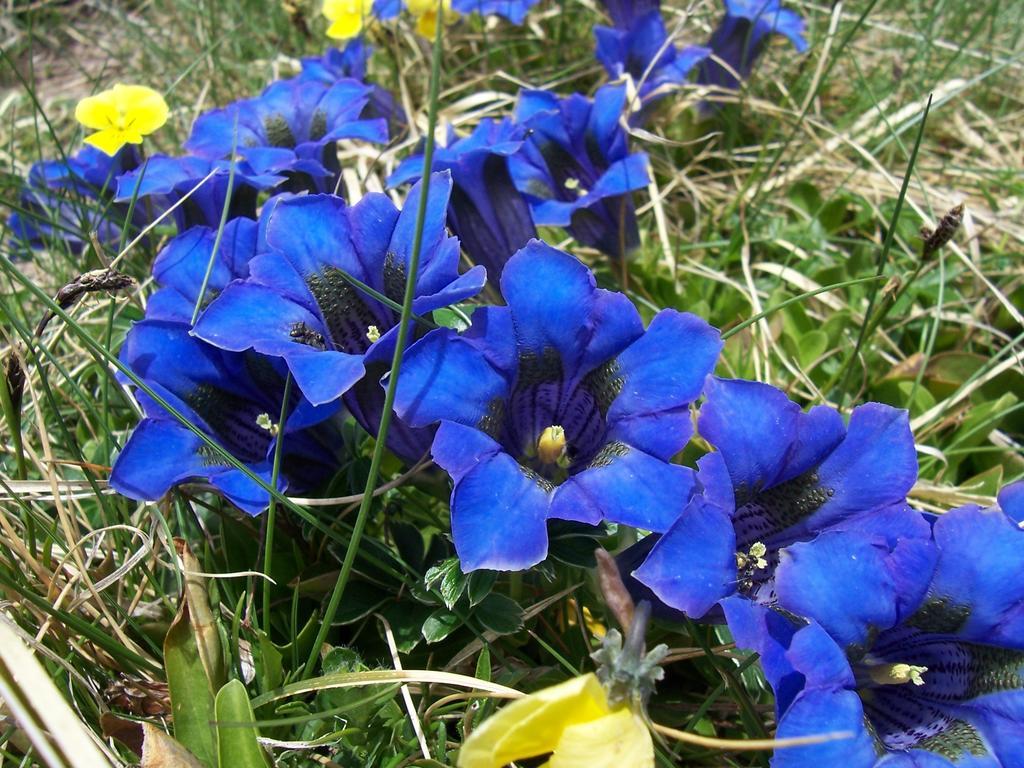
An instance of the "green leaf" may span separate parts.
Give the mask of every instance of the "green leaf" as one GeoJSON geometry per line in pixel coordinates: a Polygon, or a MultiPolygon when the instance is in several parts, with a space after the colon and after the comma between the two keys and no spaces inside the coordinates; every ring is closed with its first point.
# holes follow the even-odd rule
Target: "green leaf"
{"type": "Polygon", "coordinates": [[[489,648],[485,645],[482,649],[478,657],[474,675],[477,679],[489,682],[491,679],[491,666],[489,648]]]}
{"type": "Polygon", "coordinates": [[[521,608],[515,601],[504,595],[496,593],[490,593],[480,604],[473,613],[474,617],[486,628],[500,635],[514,633],[523,627],[523,612],[521,608]]]}
{"type": "Polygon", "coordinates": [[[439,642],[444,639],[462,624],[462,620],[455,614],[443,608],[438,608],[425,621],[422,626],[422,634],[425,640],[429,643],[439,642]]]}
{"type": "Polygon", "coordinates": [[[164,661],[173,715],[175,738],[189,750],[206,768],[215,768],[214,698],[190,624],[187,600],[182,600],[177,615],[164,640],[164,661]]]}
{"type": "Polygon", "coordinates": [[[451,610],[467,586],[467,578],[460,568],[458,558],[452,556],[427,570],[424,580],[428,589],[438,586],[439,591],[446,608],[451,610]]]}
{"type": "Polygon", "coordinates": [[[802,367],[806,368],[820,358],[828,348],[829,342],[828,334],[821,330],[812,330],[800,336],[797,343],[799,351],[799,360],[802,367]]]}
{"type": "Polygon", "coordinates": [[[258,732],[253,711],[244,685],[239,680],[232,680],[219,691],[216,697],[215,709],[217,725],[217,750],[219,768],[267,768],[270,764],[257,740],[258,732]]]}
{"type": "Polygon", "coordinates": [[[257,666],[261,693],[280,687],[283,681],[283,657],[281,651],[272,643],[267,635],[261,631],[257,631],[259,660],[257,666]]]}
{"type": "Polygon", "coordinates": [[[479,570],[469,574],[468,595],[471,607],[477,605],[486,598],[491,591],[497,579],[497,572],[488,570],[479,570]]]}

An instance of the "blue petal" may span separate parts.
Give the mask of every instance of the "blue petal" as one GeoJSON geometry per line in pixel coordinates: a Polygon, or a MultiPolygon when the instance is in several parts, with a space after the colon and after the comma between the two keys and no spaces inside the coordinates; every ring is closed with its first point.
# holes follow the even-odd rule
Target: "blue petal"
{"type": "Polygon", "coordinates": [[[873,768],[877,758],[872,740],[864,725],[864,713],[858,694],[848,690],[821,688],[801,692],[780,720],[776,738],[786,738],[848,733],[851,738],[833,740],[809,746],[799,746],[776,750],[772,763],[773,768],[822,768],[826,766],[842,766],[846,768],[873,768]]]}
{"type": "Polygon", "coordinates": [[[366,283],[371,281],[363,270],[354,246],[345,201],[332,195],[311,195],[284,200],[275,206],[267,222],[266,238],[269,245],[286,256],[301,276],[306,279],[323,271],[325,266],[334,266],[366,283]]]}
{"type": "Polygon", "coordinates": [[[634,573],[635,577],[654,591],[663,602],[696,618],[703,616],[720,600],[734,592],[737,580],[735,535],[731,521],[725,512],[704,502],[700,497],[695,497],[668,531],[655,546],[647,560],[634,573]]]}
{"type": "Polygon", "coordinates": [[[468,572],[482,568],[504,571],[523,570],[539,563],[546,557],[548,542],[546,525],[548,494],[507,454],[499,453],[488,457],[462,477],[454,489],[451,500],[452,534],[462,570],[468,572]]]}
{"type": "Polygon", "coordinates": [[[917,461],[913,436],[910,430],[907,412],[876,403],[869,403],[854,409],[851,415],[846,437],[819,467],[817,471],[820,486],[834,492],[829,499],[807,522],[809,528],[827,526],[852,515],[903,501],[917,478],[917,461]]]}
{"type": "Polygon", "coordinates": [[[928,598],[966,612],[959,627],[951,627],[950,631],[966,639],[1014,648],[1024,648],[1024,580],[1020,577],[1024,570],[1024,532],[998,509],[983,510],[973,507],[962,507],[940,516],[934,527],[934,536],[939,549],[939,560],[928,598]]]}
{"type": "MultiPolygon", "coordinates": [[[[248,514],[255,516],[262,512],[269,504],[270,494],[246,474],[234,468],[230,468],[225,471],[211,476],[209,481],[217,488],[236,506],[248,514]]],[[[256,473],[270,486],[272,474],[269,466],[256,473]]],[[[280,486],[284,478],[279,478],[280,486]]]]}
{"type": "Polygon", "coordinates": [[[915,513],[906,508],[904,515],[919,522],[926,532],[918,538],[901,539],[892,549],[883,538],[859,531],[826,532],[809,542],[797,543],[781,550],[779,564],[775,574],[775,586],[780,605],[794,614],[817,619],[842,647],[866,644],[873,631],[891,628],[915,608],[925,590],[934,562],[934,551],[927,537],[927,524],[915,513]],[[904,604],[905,596],[914,602],[909,608],[904,604]]]}
{"type": "Polygon", "coordinates": [[[799,625],[791,619],[772,609],[758,604],[746,598],[734,595],[721,601],[728,626],[738,648],[748,649],[756,652],[765,675],[774,692],[777,717],[786,710],[794,698],[804,687],[806,677],[794,667],[787,655],[799,625]]]}
{"type": "Polygon", "coordinates": [[[745,380],[729,380],[712,377],[705,384],[707,400],[700,410],[698,428],[701,435],[722,454],[735,487],[742,490],[741,496],[750,496],[765,488],[772,487],[783,474],[791,446],[796,438],[800,408],[781,391],[768,385],[745,380]]]}
{"type": "Polygon", "coordinates": [[[593,326],[592,334],[584,351],[580,366],[581,373],[588,372],[614,358],[644,335],[643,323],[639,313],[630,299],[623,293],[597,289],[591,317],[593,326]]]}
{"type": "Polygon", "coordinates": [[[449,421],[444,421],[439,426],[435,436],[432,448],[432,455],[436,463],[448,472],[455,483],[460,482],[464,476],[482,462],[503,451],[499,444],[477,429],[449,421]]]}
{"type": "Polygon", "coordinates": [[[592,272],[575,258],[540,241],[534,239],[508,261],[501,279],[502,292],[511,311],[520,356],[529,355],[541,359],[546,352],[555,351],[562,362],[564,375],[568,377],[577,371],[590,332],[587,321],[590,317],[596,300],[596,285],[592,272]]]}
{"type": "Polygon", "coordinates": [[[1024,481],[1019,481],[1001,489],[998,495],[998,502],[999,506],[1003,511],[1012,520],[1019,525],[1024,521],[1024,481]]]}
{"type": "MultiPolygon", "coordinates": [[[[623,389],[611,404],[607,417],[612,431],[620,420],[684,408],[699,397],[708,374],[713,370],[722,346],[720,333],[697,316],[664,309],[652,321],[647,331],[616,358],[623,389]]],[[[690,424],[677,423],[677,445],[670,455],[684,446],[690,437],[690,424]]]]}
{"type": "Polygon", "coordinates": [[[695,485],[695,473],[690,469],[667,463],[640,451],[621,444],[607,446],[588,468],[570,477],[555,490],[549,513],[551,517],[596,524],[603,519],[649,531],[660,532],[666,531],[679,516],[695,485]]]}
{"type": "Polygon", "coordinates": [[[395,400],[395,410],[410,426],[425,426],[441,420],[453,421],[469,426],[476,426],[487,413],[491,402],[508,396],[509,382],[493,366],[472,341],[448,329],[438,329],[431,332],[411,347],[406,354],[400,373],[395,400]]]}
{"type": "Polygon", "coordinates": [[[117,492],[135,500],[154,501],[160,499],[175,485],[186,480],[205,477],[209,470],[198,451],[203,444],[199,437],[175,422],[156,419],[144,419],[133,432],[114,464],[110,478],[110,484],[117,492]]]}

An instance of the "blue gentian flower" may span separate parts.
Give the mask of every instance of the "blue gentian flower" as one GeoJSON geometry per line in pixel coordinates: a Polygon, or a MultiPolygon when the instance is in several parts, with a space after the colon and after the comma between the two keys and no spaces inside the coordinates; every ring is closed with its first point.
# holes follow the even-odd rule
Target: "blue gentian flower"
{"type": "Polygon", "coordinates": [[[629,153],[627,135],[620,121],[626,102],[626,87],[607,85],[598,90],[593,101],[578,94],[562,99],[547,91],[522,91],[516,109],[516,121],[532,131],[521,151],[510,157],[510,166],[516,186],[531,202],[535,224],[565,227],[576,240],[616,258],[623,258],[640,243],[631,191],[647,186],[649,181],[647,156],[643,153],[629,153]]]}
{"type": "Polygon", "coordinates": [[[497,15],[505,18],[514,24],[519,25],[524,23],[528,10],[537,4],[538,0],[452,0],[452,9],[458,13],[463,14],[477,13],[483,16],[497,15]]]}
{"type": "Polygon", "coordinates": [[[1019,577],[1024,567],[1024,533],[1001,510],[963,507],[939,516],[934,525],[936,564],[904,572],[904,586],[919,597],[898,609],[861,579],[864,568],[852,553],[801,564],[809,581],[834,584],[834,613],[824,624],[808,623],[732,597],[724,604],[737,645],[758,650],[777,699],[779,738],[848,732],[849,739],[777,750],[772,762],[773,768],[813,768],[839,764],[852,768],[1020,768],[1024,763],[1024,585],[1019,577]],[[889,602],[889,621],[869,627],[841,616],[880,615],[875,606],[889,602]],[[848,644],[851,635],[863,640],[848,644]]]}
{"type": "Polygon", "coordinates": [[[547,519],[554,518],[596,524],[605,520],[662,532],[672,524],[693,488],[693,471],[668,462],[688,441],[691,434],[689,404],[699,396],[705,376],[715,364],[722,343],[718,332],[697,316],[666,310],[656,315],[646,332],[636,309],[623,294],[597,289],[591,271],[571,256],[534,239],[507,263],[500,284],[507,306],[478,308],[464,334],[448,329],[433,330],[409,350],[397,387],[396,410],[412,427],[440,423],[432,448],[433,458],[455,482],[451,499],[452,533],[462,569],[522,570],[542,561],[547,554],[547,519]]]}
{"type": "MultiPolygon", "coordinates": [[[[133,326],[122,349],[121,360],[155,392],[270,485],[276,441],[283,438],[280,490],[308,490],[328,478],[338,465],[338,452],[343,443],[334,416],[338,405],[313,407],[293,389],[285,425],[279,429],[274,424],[280,417],[286,370],[277,361],[252,353],[225,352],[192,337],[188,323],[160,320],[144,320],[133,326]]],[[[179,483],[208,481],[236,506],[250,514],[258,514],[269,503],[269,494],[252,479],[229,464],[142,391],[136,392],[145,415],[114,463],[110,485],[122,494],[137,500],[157,500],[179,483]]]]}
{"type": "Polygon", "coordinates": [[[246,218],[237,218],[226,223],[218,246],[216,229],[200,226],[194,227],[170,240],[157,255],[152,267],[153,279],[160,288],[149,297],[146,309],[146,319],[162,319],[190,323],[197,303],[204,307],[218,295],[231,281],[249,276],[249,263],[257,254],[259,242],[259,226],[256,221],[246,218]],[[209,269],[209,276],[200,302],[200,293],[209,269]]]}
{"type": "Polygon", "coordinates": [[[629,75],[636,87],[641,106],[630,119],[633,124],[640,122],[644,115],[644,108],[668,93],[671,88],[685,82],[693,68],[711,54],[711,50],[701,46],[689,46],[681,50],[671,43],[659,10],[655,10],[634,20],[631,27],[624,29],[595,26],[596,57],[614,81],[629,75]]]}
{"type": "MultiPolygon", "coordinates": [[[[249,278],[229,284],[199,317],[195,332],[200,338],[228,350],[253,349],[259,353],[283,358],[305,398],[317,405],[335,402],[344,395],[351,414],[372,434],[376,432],[383,404],[383,391],[376,383],[390,366],[398,327],[398,313],[349,281],[351,277],[398,304],[402,303],[421,187],[418,183],[411,191],[401,212],[383,194],[369,194],[352,207],[334,195],[315,195],[283,200],[270,209],[266,226],[267,253],[258,256],[249,263],[249,278]]],[[[451,188],[451,177],[446,172],[431,177],[413,311],[421,315],[476,295],[485,283],[485,271],[480,266],[458,275],[459,244],[445,232],[445,213],[451,188]]],[[[388,443],[394,452],[411,461],[420,458],[430,446],[431,430],[414,431],[393,423],[388,443]]]]}
{"type": "MultiPolygon", "coordinates": [[[[451,172],[453,189],[448,211],[448,224],[473,262],[486,267],[489,280],[497,287],[504,265],[510,257],[536,235],[528,203],[514,185],[509,170],[509,157],[521,149],[526,130],[508,120],[497,122],[485,118],[467,137],[459,138],[450,130],[447,145],[435,147],[432,171],[447,170],[451,172]]],[[[388,183],[393,186],[418,179],[422,173],[424,155],[418,154],[403,161],[389,178],[388,183]]]]}
{"type": "Polygon", "coordinates": [[[699,66],[697,83],[729,89],[739,88],[740,79],[745,79],[750,75],[755,61],[762,51],[769,35],[775,33],[782,34],[790,40],[798,52],[803,53],[808,46],[805,36],[805,22],[796,12],[783,8],[780,0],[725,0],[726,16],[713,33],[708,45],[714,55],[699,66]]]}
{"type": "MultiPolygon", "coordinates": [[[[349,79],[365,81],[368,62],[373,52],[373,47],[367,44],[360,36],[349,41],[343,49],[332,48],[319,57],[302,58],[302,70],[298,76],[299,80],[313,80],[330,87],[341,80],[349,79]]],[[[387,121],[390,131],[396,135],[407,122],[406,114],[397,104],[393,95],[386,89],[374,84],[369,84],[370,89],[369,100],[361,117],[366,118],[382,118],[387,121]]]]}
{"type": "Polygon", "coordinates": [[[601,0],[608,13],[614,27],[620,30],[631,30],[638,19],[648,16],[651,12],[656,11],[660,14],[660,0],[601,0]]]}
{"type": "Polygon", "coordinates": [[[904,501],[917,476],[916,454],[906,412],[873,402],[854,409],[847,428],[836,410],[820,405],[804,413],[778,389],[758,382],[710,378],[706,386],[707,399],[700,412],[698,430],[717,451],[699,462],[701,489],[635,573],[636,578],[654,591],[662,601],[694,618],[701,617],[723,598],[736,594],[764,604],[779,604],[797,614],[819,618],[828,608],[829,595],[790,580],[778,562],[801,547],[825,553],[833,541],[874,553],[870,563],[881,573],[893,574],[905,563],[926,556],[929,529],[904,501]]]}
{"type": "Polygon", "coordinates": [[[286,178],[283,174],[257,173],[247,162],[235,162],[191,156],[177,157],[155,155],[147,159],[145,167],[119,177],[115,200],[125,202],[137,196],[141,200],[149,199],[156,210],[164,211],[185,198],[183,203],[174,209],[172,215],[179,231],[183,232],[194,226],[218,227],[222,218],[230,179],[232,196],[227,213],[228,220],[239,217],[256,218],[259,192],[280,186],[286,178]],[[215,174],[207,179],[212,170],[215,174]]]}
{"type": "Polygon", "coordinates": [[[629,75],[637,87],[637,94],[643,107],[665,95],[671,87],[680,85],[685,82],[693,68],[711,54],[710,49],[700,46],[689,46],[680,50],[670,41],[660,13],[654,12],[637,20],[633,28],[627,31],[597,26],[594,31],[597,43],[596,56],[613,80],[629,75]]]}
{"type": "Polygon", "coordinates": [[[330,48],[320,57],[306,57],[301,60],[301,69],[300,78],[315,80],[330,86],[339,80],[348,78],[360,81],[365,80],[368,63],[374,48],[367,44],[361,36],[348,41],[343,48],[330,48]]]}
{"type": "Polygon", "coordinates": [[[185,148],[194,154],[214,160],[230,157],[233,152],[248,162],[257,174],[288,175],[289,190],[332,191],[340,173],[335,144],[339,139],[359,139],[382,143],[387,141],[387,124],[383,118],[364,119],[364,112],[372,92],[372,87],[352,79],[340,80],[331,85],[299,77],[272,83],[259,97],[238,101],[224,108],[212,110],[200,116],[195,122],[185,148]]]}
{"type": "MultiPolygon", "coordinates": [[[[42,248],[48,241],[62,240],[73,253],[80,253],[87,243],[90,232],[95,232],[99,241],[104,244],[117,243],[124,227],[129,207],[112,204],[118,177],[138,166],[140,157],[136,147],[127,145],[112,156],[88,145],[66,159],[41,161],[31,167],[27,181],[20,194],[20,203],[25,212],[12,214],[8,223],[12,236],[32,248],[42,248]]],[[[144,207],[137,207],[133,214],[133,223],[140,228],[146,224],[144,207]]]]}

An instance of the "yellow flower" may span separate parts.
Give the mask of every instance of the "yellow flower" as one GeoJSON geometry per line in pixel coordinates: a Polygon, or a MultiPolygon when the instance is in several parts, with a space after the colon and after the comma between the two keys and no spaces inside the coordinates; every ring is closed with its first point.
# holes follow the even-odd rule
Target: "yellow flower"
{"type": "Polygon", "coordinates": [[[372,13],[373,0],[324,0],[323,14],[331,22],[326,32],[327,36],[334,39],[345,40],[358,36],[362,30],[366,21],[371,17],[372,13]]]}
{"type": "Polygon", "coordinates": [[[115,84],[113,88],[83,99],[76,105],[75,119],[84,126],[97,132],[85,137],[84,141],[111,156],[127,143],[140,144],[145,136],[154,132],[166,123],[169,113],[168,106],[160,93],[146,86],[115,84]]]}
{"type": "MultiPolygon", "coordinates": [[[[406,0],[406,7],[416,20],[416,33],[432,41],[436,38],[438,15],[438,0],[406,0]]],[[[451,0],[442,0],[441,7],[443,21],[447,24],[458,18],[458,13],[452,10],[451,0]]]]}
{"type": "Polygon", "coordinates": [[[587,674],[537,692],[509,704],[471,733],[459,752],[458,768],[500,768],[513,761],[550,754],[550,759],[542,768],[654,768],[654,754],[651,736],[641,717],[625,706],[610,708],[604,689],[594,674],[587,674]]]}

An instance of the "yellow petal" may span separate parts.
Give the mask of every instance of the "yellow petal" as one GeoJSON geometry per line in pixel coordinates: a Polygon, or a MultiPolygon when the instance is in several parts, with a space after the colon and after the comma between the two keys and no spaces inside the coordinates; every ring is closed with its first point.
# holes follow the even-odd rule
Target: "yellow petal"
{"type": "Polygon", "coordinates": [[[417,18],[416,31],[419,35],[430,40],[434,40],[437,33],[437,18],[436,13],[431,12],[422,15],[417,18]]]}
{"type": "Polygon", "coordinates": [[[600,719],[572,725],[565,729],[550,761],[550,768],[654,768],[654,751],[650,733],[642,719],[627,708],[623,708],[600,719]]]}
{"type": "Polygon", "coordinates": [[[169,115],[169,109],[162,95],[153,89],[145,86],[116,84],[113,88],[113,96],[118,107],[125,116],[127,125],[144,136],[154,132],[165,124],[169,115]]]}
{"type": "Polygon", "coordinates": [[[345,40],[358,36],[362,28],[363,24],[362,16],[358,14],[346,14],[338,17],[331,23],[326,32],[327,36],[333,39],[345,40]]]}
{"type": "Polygon", "coordinates": [[[588,674],[542,690],[507,705],[472,732],[461,748],[457,768],[500,768],[515,760],[541,755],[554,751],[567,727],[603,718],[609,713],[605,692],[594,674],[588,674]]]}
{"type": "Polygon", "coordinates": [[[84,98],[76,104],[75,119],[84,126],[96,130],[101,130],[115,125],[118,118],[118,112],[112,91],[105,91],[98,94],[84,98]]]}
{"type": "MultiPolygon", "coordinates": [[[[94,133],[84,138],[85,143],[89,144],[99,149],[108,155],[112,156],[127,143],[129,143],[126,132],[113,129],[109,129],[94,133]]],[[[141,142],[141,136],[140,138],[135,143],[141,142]]]]}

